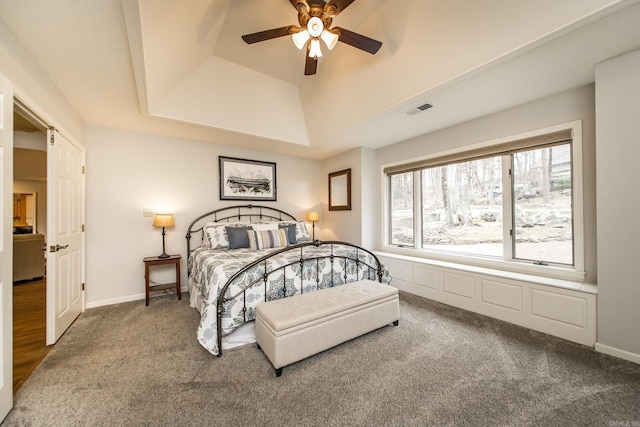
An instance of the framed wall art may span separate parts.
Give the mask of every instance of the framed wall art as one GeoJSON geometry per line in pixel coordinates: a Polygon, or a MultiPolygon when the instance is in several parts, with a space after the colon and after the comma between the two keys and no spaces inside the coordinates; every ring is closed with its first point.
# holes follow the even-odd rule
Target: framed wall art
{"type": "Polygon", "coordinates": [[[276,163],[219,156],[219,170],[220,200],[276,201],[277,199],[276,176],[276,163]]]}

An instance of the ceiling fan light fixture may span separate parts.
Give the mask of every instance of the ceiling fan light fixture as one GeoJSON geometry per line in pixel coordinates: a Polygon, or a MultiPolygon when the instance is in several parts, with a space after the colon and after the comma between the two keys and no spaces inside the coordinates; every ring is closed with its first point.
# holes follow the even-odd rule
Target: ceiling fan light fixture
{"type": "Polygon", "coordinates": [[[309,40],[310,36],[309,32],[306,29],[292,35],[292,37],[293,41],[297,48],[301,50],[305,45],[308,40],[309,40]]]}
{"type": "Polygon", "coordinates": [[[320,43],[319,39],[315,38],[314,38],[310,40],[310,44],[309,57],[312,58],[318,58],[322,57],[322,51],[321,53],[320,43]]]}
{"type": "Polygon", "coordinates": [[[324,24],[322,20],[318,17],[313,17],[308,21],[307,25],[307,29],[311,37],[312,37],[316,38],[320,36],[324,30],[324,24]]]}
{"type": "Polygon", "coordinates": [[[320,37],[324,42],[327,46],[329,50],[332,50],[336,45],[338,41],[339,37],[338,35],[334,33],[327,30],[325,30],[321,33],[320,37]]]}

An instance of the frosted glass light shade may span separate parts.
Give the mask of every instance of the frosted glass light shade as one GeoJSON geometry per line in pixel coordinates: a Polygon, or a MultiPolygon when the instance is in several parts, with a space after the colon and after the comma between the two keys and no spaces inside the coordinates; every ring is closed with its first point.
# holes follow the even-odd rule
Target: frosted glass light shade
{"type": "Polygon", "coordinates": [[[306,29],[292,35],[292,37],[293,41],[297,48],[301,50],[305,45],[308,40],[309,40],[310,36],[309,32],[306,29]]]}
{"type": "Polygon", "coordinates": [[[316,17],[312,17],[308,22],[307,25],[307,29],[311,37],[319,37],[323,31],[324,29],[324,24],[320,18],[316,17]]]}
{"type": "Polygon", "coordinates": [[[324,42],[327,46],[329,50],[332,50],[338,42],[339,36],[327,30],[324,30],[321,35],[320,37],[324,42]]]}
{"type": "Polygon", "coordinates": [[[172,214],[156,214],[154,215],[153,226],[156,227],[174,227],[174,218],[172,214]]]}
{"type": "Polygon", "coordinates": [[[313,58],[317,58],[322,57],[322,53],[321,51],[319,39],[312,39],[311,42],[309,54],[309,57],[313,58]]]}

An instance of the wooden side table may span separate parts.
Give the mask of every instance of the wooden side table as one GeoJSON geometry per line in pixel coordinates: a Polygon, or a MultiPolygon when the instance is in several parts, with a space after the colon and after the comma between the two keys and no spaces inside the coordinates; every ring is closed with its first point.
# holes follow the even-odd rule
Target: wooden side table
{"type": "Polygon", "coordinates": [[[181,300],[180,268],[181,255],[172,255],[166,258],[160,258],[156,256],[142,258],[145,265],[145,280],[146,302],[147,307],[149,304],[149,293],[153,291],[157,291],[166,289],[175,288],[179,300],[181,300]],[[169,283],[150,286],[150,282],[149,271],[151,266],[165,265],[169,264],[174,264],[176,272],[176,279],[175,283],[169,283]]]}

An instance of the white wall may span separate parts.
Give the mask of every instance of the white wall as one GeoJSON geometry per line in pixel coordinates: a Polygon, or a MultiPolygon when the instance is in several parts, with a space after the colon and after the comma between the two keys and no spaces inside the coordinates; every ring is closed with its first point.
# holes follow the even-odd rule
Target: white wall
{"type": "Polygon", "coordinates": [[[600,64],[596,67],[597,169],[597,212],[598,278],[598,349],[616,355],[640,362],[640,285],[637,267],[640,237],[638,218],[640,211],[640,194],[637,187],[640,182],[640,169],[637,162],[640,157],[640,118],[638,104],[640,97],[640,51],[636,51],[600,64]]]}
{"type": "MultiPolygon", "coordinates": [[[[218,155],[276,162],[278,202],[263,202],[295,215],[299,219],[305,219],[307,211],[317,209],[322,187],[327,184],[321,177],[321,166],[319,161],[193,141],[90,126],[87,130],[87,201],[86,206],[87,272],[86,277],[87,303],[89,307],[135,299],[144,295],[144,272],[143,257],[162,253],[161,231],[152,227],[152,218],[143,217],[143,208],[174,214],[176,227],[166,230],[166,252],[185,255],[186,249],[185,235],[189,222],[199,215],[219,207],[247,203],[219,201],[218,155]]],[[[186,260],[182,259],[182,280],[186,287],[186,260]]],[[[160,271],[159,282],[174,273],[168,271],[160,271]]]]}
{"type": "Polygon", "coordinates": [[[14,85],[14,94],[25,102],[50,124],[73,139],[80,145],[84,144],[85,123],[61,92],[22,46],[14,39],[13,35],[4,22],[0,18],[0,56],[2,60],[0,64],[0,70],[14,85]]]}
{"type": "MultiPolygon", "coordinates": [[[[470,145],[519,134],[577,120],[582,120],[583,129],[584,201],[585,247],[586,282],[596,283],[596,234],[595,195],[595,110],[594,85],[589,85],[516,107],[439,131],[424,135],[379,149],[377,153],[377,166],[378,170],[385,164],[414,158],[470,145]]],[[[371,193],[377,197],[380,214],[382,207],[380,183],[378,178],[371,193]]],[[[377,246],[382,246],[382,236],[379,232],[377,246]]],[[[424,113],[424,120],[428,119],[429,110],[424,113]]]]}
{"type": "Polygon", "coordinates": [[[362,166],[362,148],[357,148],[322,161],[322,209],[321,218],[322,224],[321,240],[338,240],[347,241],[358,245],[362,244],[361,215],[361,193],[363,186],[361,174],[362,166]],[[328,211],[328,174],[340,171],[347,169],[351,169],[351,210],[347,211],[328,211]]]}
{"type": "Polygon", "coordinates": [[[378,239],[380,219],[379,198],[375,195],[374,191],[368,183],[374,183],[380,181],[380,172],[377,166],[377,161],[376,150],[364,148],[361,151],[361,163],[360,180],[362,184],[360,189],[361,205],[361,243],[365,248],[374,249],[378,239]]]}

